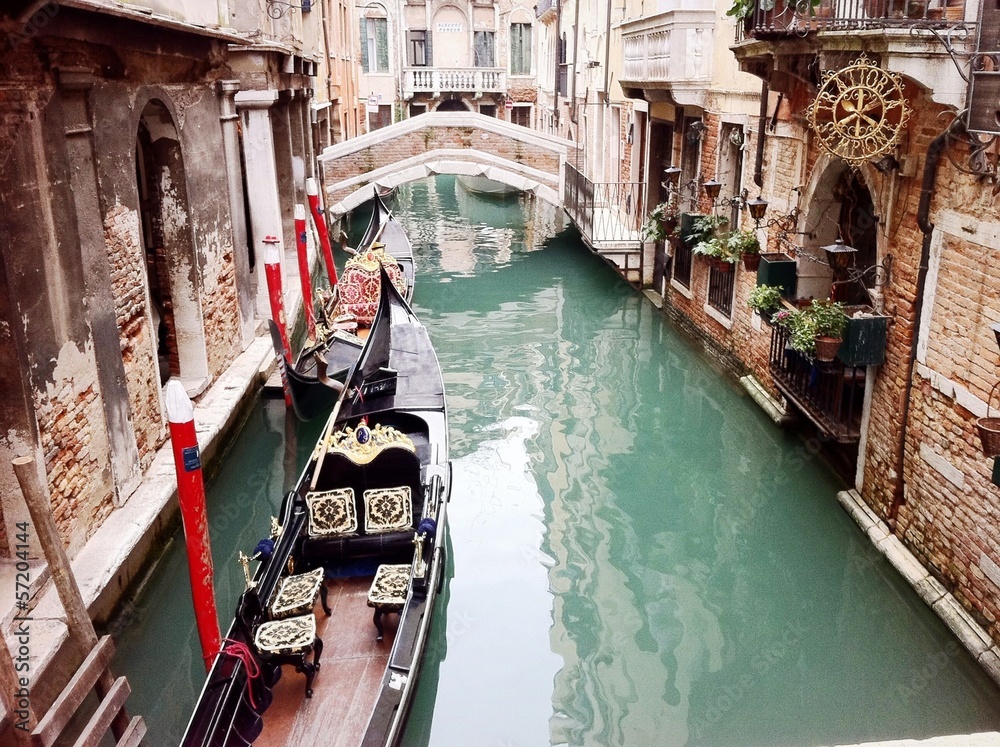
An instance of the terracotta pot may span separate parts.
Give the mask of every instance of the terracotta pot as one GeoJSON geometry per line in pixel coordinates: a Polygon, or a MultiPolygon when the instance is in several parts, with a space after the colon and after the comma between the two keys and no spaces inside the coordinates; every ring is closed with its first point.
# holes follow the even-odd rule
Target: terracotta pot
{"type": "Polygon", "coordinates": [[[815,337],[815,357],[818,361],[825,362],[832,362],[836,357],[842,341],[840,338],[834,338],[822,336],[815,337]]]}
{"type": "Polygon", "coordinates": [[[741,255],[744,268],[749,271],[755,271],[758,269],[760,262],[760,257],[759,253],[745,253],[741,255]]]}
{"type": "Polygon", "coordinates": [[[717,271],[726,273],[731,272],[733,268],[733,264],[721,259],[714,258],[710,258],[710,265],[717,271]]]}

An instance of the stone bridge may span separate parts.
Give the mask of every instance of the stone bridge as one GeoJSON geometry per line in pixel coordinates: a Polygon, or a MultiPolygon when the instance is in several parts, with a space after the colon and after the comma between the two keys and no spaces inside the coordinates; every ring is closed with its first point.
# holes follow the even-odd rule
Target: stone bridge
{"type": "Polygon", "coordinates": [[[385,189],[438,174],[458,174],[483,176],[528,192],[557,206],[561,205],[563,166],[574,153],[576,145],[570,141],[477,113],[443,112],[423,114],[326,148],[319,158],[328,213],[335,220],[372,197],[373,184],[385,189]]]}

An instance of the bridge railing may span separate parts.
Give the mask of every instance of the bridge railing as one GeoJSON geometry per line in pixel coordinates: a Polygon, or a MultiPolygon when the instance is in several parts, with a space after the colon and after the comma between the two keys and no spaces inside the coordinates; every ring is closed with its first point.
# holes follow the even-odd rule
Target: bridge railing
{"type": "Polygon", "coordinates": [[[634,243],[637,248],[641,240],[639,232],[644,211],[642,206],[643,184],[636,182],[593,182],[568,162],[565,166],[565,186],[564,207],[587,241],[599,250],[602,244],[634,243]]]}
{"type": "Polygon", "coordinates": [[[507,90],[506,71],[502,68],[455,68],[411,67],[403,69],[403,80],[404,96],[409,97],[416,93],[446,93],[451,92],[494,93],[503,93],[507,90]]]}

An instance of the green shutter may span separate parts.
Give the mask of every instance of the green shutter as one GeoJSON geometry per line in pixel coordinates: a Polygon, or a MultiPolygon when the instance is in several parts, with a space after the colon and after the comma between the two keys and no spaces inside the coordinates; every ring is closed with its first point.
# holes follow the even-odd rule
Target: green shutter
{"type": "Polygon", "coordinates": [[[367,29],[368,20],[363,18],[360,25],[361,55],[362,67],[365,72],[372,72],[369,66],[368,51],[368,46],[367,29]]]}
{"type": "Polygon", "coordinates": [[[376,23],[376,50],[377,60],[375,69],[379,72],[387,72],[389,68],[388,38],[387,19],[375,19],[376,23]]]}

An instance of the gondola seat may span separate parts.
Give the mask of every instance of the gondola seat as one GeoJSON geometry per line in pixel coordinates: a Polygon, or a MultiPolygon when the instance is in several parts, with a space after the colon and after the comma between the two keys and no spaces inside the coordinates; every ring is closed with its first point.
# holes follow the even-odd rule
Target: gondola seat
{"type": "Polygon", "coordinates": [[[274,620],[303,615],[312,611],[318,597],[327,616],[331,616],[331,611],[328,605],[327,589],[324,580],[324,572],[321,567],[308,572],[287,576],[281,579],[280,585],[269,607],[270,617],[274,620]]]}
{"type": "Polygon", "coordinates": [[[263,664],[272,670],[285,664],[290,664],[306,676],[305,696],[310,699],[313,693],[312,684],[316,673],[320,668],[320,658],[323,648],[323,642],[316,632],[316,619],[313,613],[260,622],[263,615],[261,601],[256,589],[252,588],[244,592],[237,606],[237,619],[246,639],[252,642],[254,650],[263,664]]]}
{"type": "Polygon", "coordinates": [[[411,564],[383,564],[378,567],[367,597],[368,606],[374,608],[373,621],[377,632],[376,641],[383,641],[384,631],[382,616],[388,613],[400,613],[405,605],[411,574],[411,564]]]}

